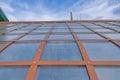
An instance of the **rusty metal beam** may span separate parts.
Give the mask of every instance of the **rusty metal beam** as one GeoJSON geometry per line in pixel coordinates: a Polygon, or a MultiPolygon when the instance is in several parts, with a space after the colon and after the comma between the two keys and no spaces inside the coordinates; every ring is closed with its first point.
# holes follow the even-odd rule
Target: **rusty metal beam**
{"type": "MultiPolygon", "coordinates": [[[[38,64],[39,60],[40,62],[40,58],[41,56],[43,51],[46,44],[46,42],[47,41],[43,42],[39,45],[41,46],[39,47],[33,60],[34,61],[34,65],[31,66],[27,75],[26,80],[34,80],[35,78],[36,73],[38,64]]],[[[54,24],[50,29],[48,33],[48,35],[47,33],[44,39],[44,40],[47,40],[49,38],[50,34],[50,32],[51,34],[54,27],[54,24]]]]}
{"type": "MultiPolygon", "coordinates": [[[[40,66],[83,66],[87,65],[100,66],[120,66],[120,61],[90,61],[86,63],[85,61],[38,61],[37,65],[40,66]]],[[[0,62],[0,66],[32,66],[30,65],[34,66],[36,63],[33,61],[16,61],[12,62],[0,62]]]]}
{"type": "Polygon", "coordinates": [[[89,65],[90,60],[88,55],[87,54],[87,53],[82,43],[79,38],[77,37],[76,33],[73,33],[75,32],[71,29],[70,28],[69,24],[67,22],[67,25],[73,36],[75,40],[79,40],[79,41],[76,42],[79,48],[83,58],[86,63],[87,63],[86,66],[90,79],[91,80],[98,80],[98,78],[93,66],[94,65],[89,65]]]}
{"type": "Polygon", "coordinates": [[[0,66],[28,66],[32,65],[32,62],[20,61],[22,62],[18,61],[13,61],[15,62],[0,62],[0,66]]]}
{"type": "Polygon", "coordinates": [[[100,66],[120,66],[120,61],[91,61],[90,63],[91,65],[100,66]]]}
{"type": "Polygon", "coordinates": [[[38,65],[43,66],[81,66],[87,64],[83,61],[40,61],[38,64],[38,65]]]}
{"type": "Polygon", "coordinates": [[[60,21],[26,21],[12,22],[0,22],[0,24],[29,24],[33,23],[37,24],[38,22],[38,24],[43,23],[59,23],[70,22],[68,23],[75,22],[120,22],[120,20],[75,20],[71,21],[67,20],[64,20],[60,21]]]}

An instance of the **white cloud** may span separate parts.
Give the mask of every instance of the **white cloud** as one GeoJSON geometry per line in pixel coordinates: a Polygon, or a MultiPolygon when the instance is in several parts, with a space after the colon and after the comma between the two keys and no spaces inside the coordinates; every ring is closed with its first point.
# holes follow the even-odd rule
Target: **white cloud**
{"type": "Polygon", "coordinates": [[[0,2],[0,7],[6,12],[10,13],[14,12],[14,10],[10,5],[3,2],[0,2]]]}
{"type": "Polygon", "coordinates": [[[8,3],[1,1],[0,4],[0,8],[2,8],[2,9],[8,18],[9,20],[16,21],[17,20],[15,16],[13,15],[14,11],[15,11],[13,7],[10,7],[12,6],[8,3]]]}
{"type": "Polygon", "coordinates": [[[17,20],[15,16],[11,14],[8,14],[7,16],[9,20],[13,21],[17,21],[17,20]]]}
{"type": "MultiPolygon", "coordinates": [[[[28,3],[17,3],[15,4],[21,8],[23,9],[19,10],[15,7],[10,6],[12,5],[12,0],[9,0],[9,2],[5,2],[4,0],[1,0],[0,5],[6,14],[9,19],[9,20],[14,21],[31,21],[48,20],[66,20],[68,19],[69,21],[69,12],[72,11],[73,11],[74,17],[74,19],[80,19],[80,14],[81,12],[82,19],[116,19],[120,18],[120,16],[114,14],[114,12],[113,12],[115,8],[120,7],[120,4],[114,5],[108,5],[108,1],[110,0],[87,0],[90,2],[84,2],[84,4],[82,4],[84,0],[77,0],[79,1],[70,6],[72,7],[70,7],[64,6],[65,9],[58,12],[54,13],[54,9],[50,9],[50,11],[47,7],[46,9],[47,5],[43,5],[43,4],[39,2],[35,5],[28,5],[28,3]]],[[[61,7],[63,7],[62,5],[61,7]]]]}
{"type": "Polygon", "coordinates": [[[115,15],[114,13],[114,9],[120,6],[120,4],[111,6],[108,6],[108,3],[109,2],[105,1],[104,2],[98,5],[91,8],[89,8],[86,10],[82,11],[83,13],[88,14],[91,16],[91,19],[95,19],[100,17],[100,19],[118,19],[120,16],[115,15]]]}
{"type": "Polygon", "coordinates": [[[27,11],[23,11],[19,13],[23,15],[19,15],[18,17],[18,21],[23,21],[21,20],[28,21],[33,21],[46,20],[54,20],[54,18],[53,17],[49,15],[44,15],[46,14],[42,15],[43,14],[38,15],[40,14],[38,13],[27,11]]]}
{"type": "MultiPolygon", "coordinates": [[[[81,10],[78,9],[80,6],[75,6],[75,4],[72,8],[74,9],[72,10],[76,9],[75,14],[76,15],[75,18],[78,19],[80,19],[77,17],[80,17],[80,12],[82,15],[82,19],[119,19],[120,17],[120,16],[114,14],[114,9],[120,7],[120,3],[115,5],[108,5],[109,0],[95,0],[93,1],[95,2],[88,5],[84,5],[86,6],[82,8],[85,8],[81,10]]],[[[79,3],[80,2],[76,3],[76,5],[79,3]]]]}

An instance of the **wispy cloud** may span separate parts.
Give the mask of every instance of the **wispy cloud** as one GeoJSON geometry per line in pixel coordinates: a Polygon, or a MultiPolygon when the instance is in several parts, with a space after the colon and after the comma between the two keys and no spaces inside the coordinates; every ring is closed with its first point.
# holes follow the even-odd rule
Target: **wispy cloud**
{"type": "MultiPolygon", "coordinates": [[[[114,13],[115,8],[119,8],[120,6],[120,2],[119,4],[111,5],[107,5],[109,4],[109,0],[103,1],[101,0],[102,1],[97,4],[98,5],[94,4],[96,5],[92,4],[94,5],[86,10],[83,10],[82,13],[88,14],[90,17],[90,19],[119,19],[120,17],[120,16],[119,16],[115,14],[114,13]]],[[[119,13],[120,13],[120,12],[119,11],[119,13]]]]}
{"type": "Polygon", "coordinates": [[[0,6],[6,14],[7,17],[11,20],[16,21],[17,20],[15,16],[13,15],[14,11],[14,8],[11,7],[11,5],[3,1],[0,1],[0,6]]]}
{"type": "Polygon", "coordinates": [[[36,1],[30,0],[0,0],[0,6],[3,10],[11,22],[12,21],[31,21],[48,20],[69,20],[69,12],[72,11],[74,15],[74,19],[80,19],[81,16],[82,18],[83,19],[119,19],[120,17],[120,15],[118,15],[120,12],[119,7],[120,9],[120,0],[115,0],[113,3],[113,0],[64,0],[34,0],[36,1]]]}

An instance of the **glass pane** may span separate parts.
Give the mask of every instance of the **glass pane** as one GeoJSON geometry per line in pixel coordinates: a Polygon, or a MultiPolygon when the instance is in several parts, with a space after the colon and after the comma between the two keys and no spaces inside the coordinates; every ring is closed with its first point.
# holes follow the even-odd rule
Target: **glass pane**
{"type": "Polygon", "coordinates": [[[69,29],[54,29],[53,32],[70,32],[69,29]]]}
{"type": "Polygon", "coordinates": [[[20,35],[1,35],[0,38],[0,40],[12,40],[19,36],[20,35]]]}
{"type": "Polygon", "coordinates": [[[115,32],[113,30],[105,29],[95,29],[95,31],[100,32],[115,32]]]}
{"type": "Polygon", "coordinates": [[[85,67],[82,66],[78,67],[53,67],[49,66],[51,67],[39,67],[37,72],[36,79],[34,80],[89,80],[88,74],[85,67]]]}
{"type": "Polygon", "coordinates": [[[48,30],[35,30],[31,32],[33,33],[45,33],[49,32],[49,28],[48,30]]]}
{"type": "Polygon", "coordinates": [[[44,26],[42,27],[40,27],[36,30],[41,29],[43,30],[44,28],[44,30],[49,29],[52,27],[50,26],[48,27],[44,26]]]}
{"type": "Polygon", "coordinates": [[[111,28],[120,32],[120,27],[116,28],[111,28]]]}
{"type": "Polygon", "coordinates": [[[50,27],[54,24],[50,23],[45,23],[47,24],[43,24],[39,27],[43,26],[41,27],[50,27]]]}
{"type": "Polygon", "coordinates": [[[72,43],[66,42],[67,43],[62,42],[64,43],[60,42],[55,42],[57,43],[53,42],[48,42],[45,47],[44,52],[43,50],[43,54],[41,58],[43,60],[82,60],[82,57],[78,47],[76,43],[72,42],[74,43],[70,42],[72,43]]]}
{"type": "Polygon", "coordinates": [[[67,27],[66,23],[56,23],[55,26],[55,28],[59,28],[57,27],[62,28],[67,28],[67,27]]]}
{"type": "Polygon", "coordinates": [[[113,66],[115,67],[111,66],[113,67],[95,67],[95,69],[97,73],[99,80],[120,80],[120,66],[115,66],[117,67],[113,66]]]}
{"type": "Polygon", "coordinates": [[[113,39],[120,39],[120,34],[104,34],[107,36],[113,39]]]}
{"type": "Polygon", "coordinates": [[[43,40],[45,36],[46,35],[40,35],[42,34],[38,35],[27,35],[20,39],[21,40],[43,40]]]}
{"type": "Polygon", "coordinates": [[[81,39],[103,39],[103,38],[96,34],[77,34],[78,38],[81,39]]]}
{"type": "Polygon", "coordinates": [[[75,33],[76,32],[92,32],[90,30],[86,29],[73,29],[75,33]]]}
{"type": "Polygon", "coordinates": [[[94,43],[86,43],[88,42],[84,43],[84,45],[86,49],[88,54],[92,60],[120,60],[120,48],[113,44],[114,43],[108,42],[100,42],[96,43],[98,42],[94,43]]]}
{"type": "Polygon", "coordinates": [[[26,76],[28,72],[28,67],[0,67],[0,79],[3,80],[25,80],[26,78],[26,76]]]}
{"type": "Polygon", "coordinates": [[[53,35],[50,35],[49,39],[73,39],[73,38],[72,34],[59,35],[51,34],[53,35]]]}
{"type": "Polygon", "coordinates": [[[29,31],[25,30],[21,31],[23,30],[16,30],[18,31],[13,31],[9,33],[25,33],[29,31]]]}
{"type": "Polygon", "coordinates": [[[73,25],[75,26],[71,25],[73,26],[70,25],[70,28],[76,28],[87,29],[85,28],[79,24],[80,25],[73,25]]]}
{"type": "Polygon", "coordinates": [[[4,30],[0,30],[0,33],[4,33],[9,31],[10,30],[2,29],[4,30]]]}
{"type": "Polygon", "coordinates": [[[0,61],[19,61],[32,60],[40,44],[41,43],[15,43],[11,45],[0,53],[0,61]]]}

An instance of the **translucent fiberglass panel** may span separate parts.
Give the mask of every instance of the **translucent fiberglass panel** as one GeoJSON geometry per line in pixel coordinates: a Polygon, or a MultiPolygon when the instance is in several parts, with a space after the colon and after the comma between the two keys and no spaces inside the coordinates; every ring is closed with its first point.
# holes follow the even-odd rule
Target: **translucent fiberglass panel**
{"type": "Polygon", "coordinates": [[[65,23],[56,23],[55,26],[55,28],[59,28],[57,27],[62,28],[67,28],[67,24],[65,23]]]}
{"type": "Polygon", "coordinates": [[[95,29],[95,31],[100,32],[115,32],[113,30],[105,29],[95,29]]]}
{"type": "Polygon", "coordinates": [[[44,66],[46,67],[39,67],[37,72],[36,79],[34,80],[89,80],[88,74],[85,67],[82,66],[78,67],[51,67],[53,66],[48,67],[44,66]]]}
{"type": "Polygon", "coordinates": [[[41,43],[14,43],[0,53],[0,61],[27,61],[32,60],[40,44],[41,43]]]}
{"type": "Polygon", "coordinates": [[[43,51],[41,59],[44,60],[82,60],[82,57],[78,47],[76,43],[72,42],[64,42],[66,43],[62,42],[64,43],[60,42],[48,42],[45,47],[44,51],[43,51]]]}
{"type": "Polygon", "coordinates": [[[88,54],[92,60],[120,60],[120,48],[112,43],[110,42],[101,42],[93,43],[95,42],[91,43],[93,42],[89,43],[85,42],[87,43],[84,43],[85,48],[88,54]]]}
{"type": "Polygon", "coordinates": [[[28,67],[0,67],[0,80],[25,80],[28,72],[28,67]]]}
{"type": "Polygon", "coordinates": [[[25,33],[29,31],[30,30],[19,30],[10,32],[11,33],[25,33]]]}
{"type": "Polygon", "coordinates": [[[0,30],[0,33],[10,32],[8,31],[10,30],[2,29],[4,30],[0,30]]]}
{"type": "Polygon", "coordinates": [[[81,39],[104,39],[102,37],[96,34],[77,34],[78,38],[81,39]]]}
{"type": "Polygon", "coordinates": [[[52,26],[48,27],[41,27],[37,28],[40,30],[44,30],[52,28],[50,27],[52,26]]]}
{"type": "Polygon", "coordinates": [[[95,67],[95,70],[98,76],[98,79],[101,80],[120,80],[120,66],[109,66],[105,67],[95,67]]]}
{"type": "Polygon", "coordinates": [[[73,39],[73,38],[72,34],[66,34],[62,35],[58,34],[58,35],[57,35],[54,34],[50,35],[49,39],[73,39]]]}
{"type": "Polygon", "coordinates": [[[120,39],[120,34],[104,34],[107,36],[113,39],[120,39]]]}
{"type": "Polygon", "coordinates": [[[70,32],[69,29],[54,29],[53,32],[70,32]]]}
{"type": "Polygon", "coordinates": [[[93,32],[87,29],[73,29],[75,33],[76,32],[93,32]]]}
{"type": "Polygon", "coordinates": [[[30,33],[48,33],[49,32],[49,28],[48,30],[35,30],[30,33]]]}
{"type": "Polygon", "coordinates": [[[0,38],[0,40],[12,40],[18,37],[20,35],[1,35],[0,38]]]}
{"type": "Polygon", "coordinates": [[[38,35],[27,35],[20,39],[21,40],[43,40],[45,36],[46,35],[40,34],[38,35]]]}
{"type": "Polygon", "coordinates": [[[70,26],[70,28],[76,28],[87,29],[82,26],[70,26]]]}

